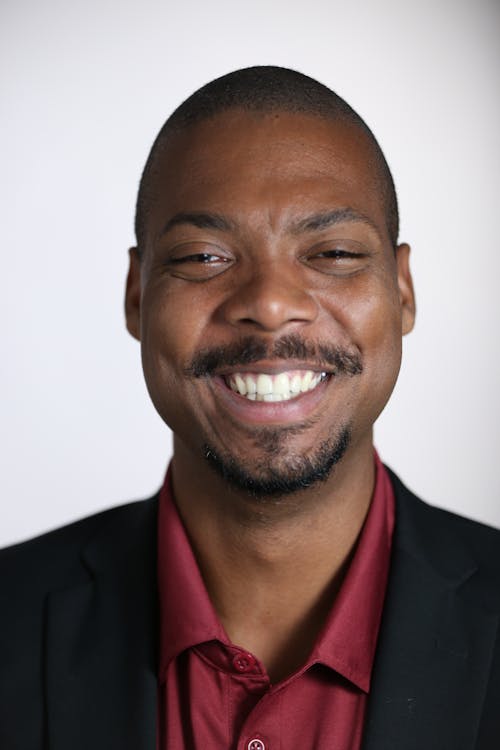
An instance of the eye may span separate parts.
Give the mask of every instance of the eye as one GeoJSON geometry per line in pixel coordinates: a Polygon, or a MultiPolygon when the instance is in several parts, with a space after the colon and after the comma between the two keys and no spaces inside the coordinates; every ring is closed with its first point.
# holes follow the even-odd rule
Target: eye
{"type": "Polygon", "coordinates": [[[177,246],[171,250],[165,264],[173,276],[194,281],[202,281],[213,277],[226,270],[232,259],[226,252],[217,246],[199,242],[190,242],[177,246]]]}
{"type": "Polygon", "coordinates": [[[172,259],[171,262],[174,265],[179,265],[189,263],[198,263],[205,264],[216,263],[224,259],[219,256],[212,253],[205,252],[203,253],[193,253],[193,254],[172,259]]]}
{"type": "Polygon", "coordinates": [[[336,240],[330,242],[326,241],[311,248],[303,258],[303,262],[317,270],[324,273],[334,275],[350,275],[355,273],[364,268],[370,254],[367,248],[361,244],[353,240],[336,240]]]}
{"type": "Polygon", "coordinates": [[[355,253],[350,252],[336,248],[332,249],[326,250],[316,254],[314,257],[319,258],[329,258],[339,260],[358,257],[355,253]]]}

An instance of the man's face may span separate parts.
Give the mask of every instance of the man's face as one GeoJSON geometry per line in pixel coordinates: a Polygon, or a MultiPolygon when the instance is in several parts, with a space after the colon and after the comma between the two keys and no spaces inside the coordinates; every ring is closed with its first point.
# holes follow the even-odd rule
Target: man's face
{"type": "Polygon", "coordinates": [[[315,117],[288,113],[254,114],[233,109],[172,137],[159,160],[147,230],[147,247],[141,263],[132,252],[127,297],[127,322],[130,331],[142,341],[143,366],[149,391],[158,412],[175,434],[175,451],[192,461],[193,471],[209,457],[261,487],[286,487],[286,478],[292,479],[289,489],[324,478],[346,448],[350,452],[371,447],[371,428],[393,389],[400,364],[402,335],[413,325],[413,300],[406,245],[395,251],[389,239],[384,205],[368,139],[358,128],[315,117]]]}

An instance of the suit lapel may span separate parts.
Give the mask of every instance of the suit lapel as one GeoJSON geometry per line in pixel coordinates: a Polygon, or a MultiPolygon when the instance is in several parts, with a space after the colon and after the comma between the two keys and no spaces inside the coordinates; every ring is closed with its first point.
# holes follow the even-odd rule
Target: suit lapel
{"type": "Polygon", "coordinates": [[[114,747],[123,750],[156,750],[157,677],[156,636],[157,621],[156,568],[156,502],[149,501],[132,506],[132,513],[123,514],[99,534],[84,551],[83,564],[88,573],[87,579],[70,589],[52,593],[49,598],[47,622],[47,717],[48,745],[51,750],[109,750],[114,747]]]}
{"type": "Polygon", "coordinates": [[[474,562],[466,557],[461,542],[450,537],[448,524],[441,525],[441,517],[415,498],[398,483],[396,487],[398,511],[392,566],[370,695],[363,750],[442,750],[447,747],[456,750],[474,750],[498,622],[498,615],[487,610],[477,596],[474,585],[476,570],[474,562]]]}

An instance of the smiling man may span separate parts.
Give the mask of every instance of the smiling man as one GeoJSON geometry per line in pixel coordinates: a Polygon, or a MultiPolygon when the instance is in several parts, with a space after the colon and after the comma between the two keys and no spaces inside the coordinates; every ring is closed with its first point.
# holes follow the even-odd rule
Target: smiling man
{"type": "Polygon", "coordinates": [[[500,533],[428,506],[413,496],[382,464],[373,449],[373,425],[392,392],[400,365],[402,336],[412,329],[415,311],[408,245],[398,243],[398,209],[391,173],[374,136],[355,112],[333,92],[304,75],[281,68],[259,67],[233,72],[195,92],[165,123],[153,146],[141,179],[136,214],[137,247],[131,250],[126,296],[127,328],[141,343],[144,373],[153,404],[174,435],[174,453],[164,485],[156,498],[109,511],[2,553],[5,633],[2,655],[1,748],[123,748],[271,750],[309,748],[347,750],[494,750],[500,741],[499,700],[500,533]]]}

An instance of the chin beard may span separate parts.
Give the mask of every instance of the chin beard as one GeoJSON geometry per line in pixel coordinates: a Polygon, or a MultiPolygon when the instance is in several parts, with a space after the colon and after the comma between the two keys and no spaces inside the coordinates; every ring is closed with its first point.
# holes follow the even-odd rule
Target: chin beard
{"type": "Polygon", "coordinates": [[[263,500],[285,496],[307,489],[327,480],[336,464],[342,459],[349,445],[351,437],[349,428],[345,427],[341,430],[340,434],[321,443],[313,455],[295,455],[285,459],[280,457],[283,440],[283,430],[271,429],[262,430],[255,442],[266,448],[266,461],[258,463],[251,471],[229,454],[222,454],[208,444],[204,446],[204,455],[210,466],[236,491],[243,492],[253,499],[263,500]]]}

